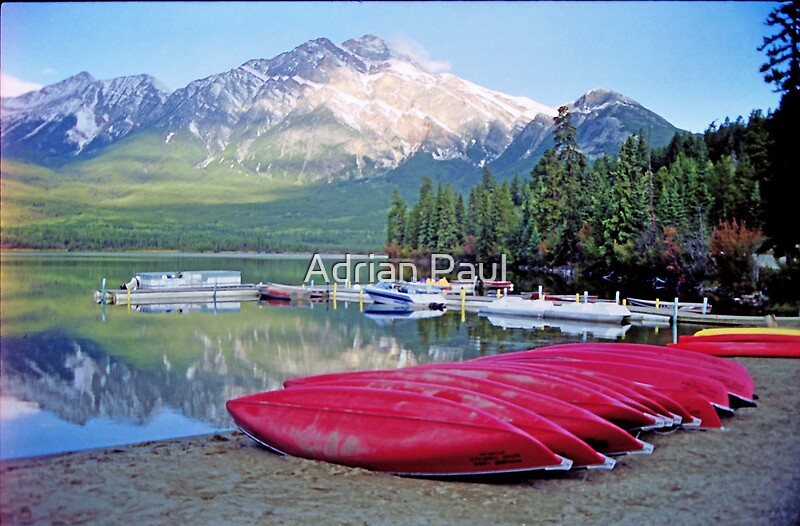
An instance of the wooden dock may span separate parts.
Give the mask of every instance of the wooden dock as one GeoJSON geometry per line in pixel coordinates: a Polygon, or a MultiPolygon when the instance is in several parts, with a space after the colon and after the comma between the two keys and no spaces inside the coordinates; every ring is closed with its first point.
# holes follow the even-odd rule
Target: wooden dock
{"type": "MultiPolygon", "coordinates": [[[[703,314],[699,312],[677,309],[677,323],[683,323],[714,326],[745,326],[768,327],[800,327],[800,317],[751,316],[726,315],[714,314],[703,314]]],[[[664,308],[628,306],[632,314],[636,315],[665,317],[670,323],[674,322],[675,311],[671,308],[664,308]]]]}

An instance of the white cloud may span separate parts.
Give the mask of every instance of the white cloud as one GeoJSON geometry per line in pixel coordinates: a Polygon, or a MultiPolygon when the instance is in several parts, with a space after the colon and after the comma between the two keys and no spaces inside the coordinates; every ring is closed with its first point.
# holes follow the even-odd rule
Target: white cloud
{"type": "Polygon", "coordinates": [[[15,97],[31,91],[35,91],[41,89],[43,85],[22,80],[16,77],[4,73],[0,73],[0,96],[5,97],[15,97]]]}
{"type": "Polygon", "coordinates": [[[432,73],[438,73],[450,71],[452,65],[447,61],[438,61],[431,58],[427,50],[420,44],[405,37],[400,36],[392,39],[391,47],[395,52],[406,55],[418,64],[427,70],[432,73]]]}

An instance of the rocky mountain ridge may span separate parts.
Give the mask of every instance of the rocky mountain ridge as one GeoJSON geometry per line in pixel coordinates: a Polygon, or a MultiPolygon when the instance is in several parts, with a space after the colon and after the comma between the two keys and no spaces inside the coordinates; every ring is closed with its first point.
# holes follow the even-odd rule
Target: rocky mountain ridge
{"type": "MultiPolygon", "coordinates": [[[[524,97],[516,97],[483,88],[449,73],[433,74],[376,36],[368,35],[336,45],[326,38],[315,39],[270,59],[253,59],[230,71],[199,79],[171,93],[147,74],[98,82],[85,72],[35,92],[2,100],[2,156],[52,166],[101,154],[110,145],[144,130],[160,134],[165,145],[178,136],[202,147],[203,156],[190,161],[198,170],[215,162],[264,177],[289,176],[301,182],[369,177],[393,171],[414,155],[425,155],[439,161],[462,161],[478,167],[488,164],[500,170],[529,166],[552,144],[551,131],[556,110],[524,97]]],[[[593,90],[569,105],[582,149],[591,157],[616,150],[629,134],[656,129],[658,137],[671,137],[677,130],[664,119],[626,97],[607,89],[593,90]]]]}

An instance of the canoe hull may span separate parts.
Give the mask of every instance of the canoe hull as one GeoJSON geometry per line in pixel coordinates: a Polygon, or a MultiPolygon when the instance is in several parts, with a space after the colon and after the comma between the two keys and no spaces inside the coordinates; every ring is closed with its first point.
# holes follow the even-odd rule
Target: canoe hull
{"type": "Polygon", "coordinates": [[[305,386],[256,394],[228,401],[227,408],[239,428],[255,440],[280,453],[348,466],[412,476],[461,476],[569,469],[571,461],[556,455],[539,441],[486,412],[457,403],[414,393],[353,387],[305,386]]]}
{"type": "Polygon", "coordinates": [[[404,369],[334,373],[304,377],[288,380],[283,384],[288,388],[355,378],[384,379],[401,379],[407,381],[416,381],[465,389],[504,400],[530,410],[562,427],[579,438],[600,453],[607,455],[618,455],[631,453],[648,454],[653,451],[652,445],[635,438],[628,432],[591,412],[562,400],[496,381],[462,375],[440,369],[404,368],[404,369]]]}
{"type": "Polygon", "coordinates": [[[614,460],[597,452],[579,438],[560,426],[532,411],[510,402],[474,391],[451,386],[399,379],[360,377],[355,374],[349,377],[316,384],[317,385],[361,387],[413,392],[453,401],[486,411],[516,427],[540,441],[552,451],[561,456],[572,460],[573,468],[610,469],[616,464],[614,460]]]}

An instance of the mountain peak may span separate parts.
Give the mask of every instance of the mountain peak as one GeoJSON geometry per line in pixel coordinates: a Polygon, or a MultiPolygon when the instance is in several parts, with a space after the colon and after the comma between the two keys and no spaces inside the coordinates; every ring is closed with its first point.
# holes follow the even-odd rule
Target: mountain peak
{"type": "Polygon", "coordinates": [[[368,34],[358,38],[348,40],[342,44],[342,48],[360,57],[372,61],[385,61],[395,56],[386,41],[374,35],[368,34]]]}
{"type": "Polygon", "coordinates": [[[613,90],[604,87],[600,87],[591,90],[572,103],[575,108],[589,109],[613,103],[621,103],[639,106],[635,101],[613,90]]]}

